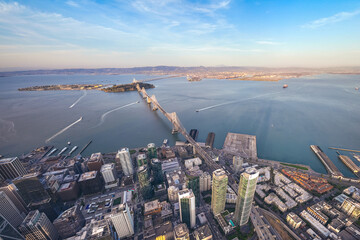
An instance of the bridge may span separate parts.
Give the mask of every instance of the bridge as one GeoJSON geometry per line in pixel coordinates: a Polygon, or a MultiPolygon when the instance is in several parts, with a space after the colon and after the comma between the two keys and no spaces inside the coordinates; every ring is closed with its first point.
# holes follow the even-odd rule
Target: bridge
{"type": "MultiPolygon", "coordinates": [[[[140,87],[137,83],[136,87],[138,91],[147,102],[148,104],[152,104],[152,107],[153,111],[159,110],[172,124],[173,128],[171,133],[181,133],[189,143],[193,146],[194,152],[200,156],[212,171],[221,168],[212,158],[206,151],[202,149],[200,145],[188,134],[186,130],[183,126],[176,113],[176,112],[169,113],[165,111],[165,110],[158,102],[155,96],[156,95],[149,96],[145,89],[140,87]]],[[[133,81],[136,83],[136,80],[133,81]]]]}

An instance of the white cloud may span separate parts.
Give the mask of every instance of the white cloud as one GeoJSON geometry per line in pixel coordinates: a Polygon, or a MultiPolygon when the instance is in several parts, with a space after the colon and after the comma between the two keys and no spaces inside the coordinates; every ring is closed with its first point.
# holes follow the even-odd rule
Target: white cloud
{"type": "Polygon", "coordinates": [[[72,7],[79,7],[81,6],[77,3],[71,0],[70,0],[66,2],[66,4],[72,7]]]}
{"type": "Polygon", "coordinates": [[[332,16],[318,19],[309,23],[302,25],[302,28],[308,28],[313,29],[321,27],[326,25],[335,23],[343,21],[351,18],[355,16],[360,14],[360,10],[355,10],[357,11],[349,12],[340,12],[332,16]]]}

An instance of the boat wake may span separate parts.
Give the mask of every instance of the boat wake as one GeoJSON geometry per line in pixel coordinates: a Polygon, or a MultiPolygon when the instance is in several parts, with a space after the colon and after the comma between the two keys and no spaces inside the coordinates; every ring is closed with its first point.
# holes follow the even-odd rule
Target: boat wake
{"type": "Polygon", "coordinates": [[[137,102],[130,103],[116,108],[108,111],[101,116],[99,124],[98,124],[94,127],[97,127],[103,124],[107,115],[113,112],[121,109],[124,108],[128,107],[135,104],[139,103],[139,101],[135,101],[137,102]]]}
{"type": "Polygon", "coordinates": [[[281,91],[278,92],[265,94],[252,97],[246,98],[247,99],[242,99],[238,101],[232,101],[219,104],[214,105],[199,109],[195,110],[197,112],[203,111],[218,107],[230,104],[237,103],[245,101],[254,99],[266,96],[277,94],[283,92],[281,91]]]}
{"type": "Polygon", "coordinates": [[[53,139],[67,130],[82,120],[82,117],[79,117],[81,118],[77,120],[63,129],[58,132],[49,138],[45,140],[47,141],[44,141],[47,143],[51,141],[53,139]]]}
{"type": "Polygon", "coordinates": [[[87,95],[87,91],[86,90],[82,91],[84,92],[82,96],[81,96],[70,106],[69,107],[69,108],[73,108],[79,101],[87,95]]]}

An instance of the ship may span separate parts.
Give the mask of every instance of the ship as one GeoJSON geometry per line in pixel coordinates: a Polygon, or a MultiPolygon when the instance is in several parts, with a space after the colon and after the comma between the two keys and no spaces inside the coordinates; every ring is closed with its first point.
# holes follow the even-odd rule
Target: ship
{"type": "Polygon", "coordinates": [[[64,147],[58,154],[59,157],[62,153],[64,153],[68,148],[68,147],[64,147]]]}
{"type": "Polygon", "coordinates": [[[78,147],[79,146],[75,146],[70,150],[69,155],[71,155],[78,147]]]}
{"type": "Polygon", "coordinates": [[[353,156],[356,160],[360,162],[360,155],[358,155],[354,154],[353,156]]]}
{"type": "Polygon", "coordinates": [[[69,141],[66,143],[69,145],[71,145],[71,142],[69,141]]]}
{"type": "Polygon", "coordinates": [[[287,88],[288,86],[289,85],[285,84],[284,83],[283,88],[287,88]]]}

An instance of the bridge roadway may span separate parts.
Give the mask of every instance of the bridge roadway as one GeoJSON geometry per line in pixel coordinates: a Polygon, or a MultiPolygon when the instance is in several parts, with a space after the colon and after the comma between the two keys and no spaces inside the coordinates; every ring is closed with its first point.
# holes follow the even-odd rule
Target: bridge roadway
{"type": "Polygon", "coordinates": [[[137,89],[139,93],[142,93],[143,98],[147,98],[148,103],[152,102],[153,106],[153,110],[155,110],[159,109],[164,115],[173,125],[173,132],[180,132],[186,139],[194,148],[197,154],[201,156],[210,169],[213,171],[217,169],[221,168],[211,157],[206,151],[202,149],[198,143],[188,134],[186,130],[182,125],[176,114],[176,112],[170,113],[166,112],[164,108],[158,103],[154,95],[150,97],[144,88],[140,89],[139,85],[137,85],[137,89]]]}

